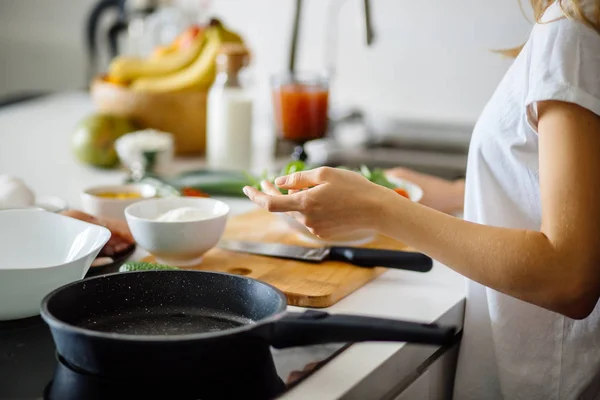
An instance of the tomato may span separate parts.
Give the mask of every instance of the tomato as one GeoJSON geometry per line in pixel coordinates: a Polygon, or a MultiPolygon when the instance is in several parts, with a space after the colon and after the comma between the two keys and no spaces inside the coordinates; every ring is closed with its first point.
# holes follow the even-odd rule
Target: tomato
{"type": "Polygon", "coordinates": [[[181,188],[181,192],[182,196],[187,197],[209,197],[209,195],[199,190],[193,188],[187,187],[181,188]]]}
{"type": "Polygon", "coordinates": [[[409,198],[409,195],[407,191],[401,188],[395,188],[394,191],[398,194],[399,194],[404,197],[409,198]]]}

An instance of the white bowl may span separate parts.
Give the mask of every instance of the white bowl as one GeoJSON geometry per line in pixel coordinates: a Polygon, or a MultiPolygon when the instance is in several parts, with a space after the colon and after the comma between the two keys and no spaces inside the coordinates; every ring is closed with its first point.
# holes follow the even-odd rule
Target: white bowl
{"type": "MultiPolygon", "coordinates": [[[[362,245],[370,242],[375,239],[377,232],[370,230],[366,230],[354,231],[325,240],[314,235],[303,225],[287,214],[279,213],[280,218],[288,227],[296,232],[300,238],[309,242],[317,243],[323,245],[333,245],[356,246],[362,245]]],[[[423,191],[421,187],[413,183],[400,178],[395,178],[388,177],[388,181],[397,187],[406,190],[411,200],[415,202],[420,201],[423,195],[423,191]]]]}
{"type": "Polygon", "coordinates": [[[55,213],[59,213],[68,210],[69,206],[65,200],[55,196],[36,196],[35,201],[33,205],[26,205],[18,206],[7,208],[1,208],[0,211],[9,210],[24,210],[29,209],[47,211],[55,213]]]}
{"type": "Polygon", "coordinates": [[[35,207],[51,212],[58,213],[68,210],[69,207],[66,201],[58,197],[54,196],[36,196],[35,207]]]}
{"type": "Polygon", "coordinates": [[[143,200],[155,197],[157,193],[156,188],[148,184],[128,184],[126,185],[118,185],[98,186],[89,188],[83,191],[81,195],[81,199],[83,211],[94,216],[114,218],[124,220],[125,216],[124,211],[130,205],[143,200]],[[112,198],[100,197],[97,195],[106,192],[124,193],[125,192],[138,192],[142,196],[139,198],[117,199],[112,198]]]}
{"type": "Polygon", "coordinates": [[[144,170],[146,162],[144,155],[145,152],[157,152],[156,157],[152,172],[160,175],[168,172],[168,168],[174,157],[175,150],[173,134],[168,133],[151,129],[132,132],[122,136],[115,141],[115,149],[122,164],[131,171],[144,170]]]}
{"type": "Polygon", "coordinates": [[[410,200],[414,202],[418,202],[422,199],[423,195],[423,189],[416,184],[401,178],[389,176],[386,176],[386,179],[397,187],[406,190],[409,195],[410,200]]]}
{"type": "Polygon", "coordinates": [[[25,318],[38,315],[41,301],[45,295],[61,286],[83,278],[94,260],[111,235],[108,229],[54,213],[40,210],[10,210],[0,211],[0,295],[0,320],[9,320],[25,318]]]}
{"type": "Polygon", "coordinates": [[[130,230],[137,244],[155,256],[157,262],[174,266],[192,266],[201,263],[203,255],[218,243],[224,231],[230,207],[221,201],[207,198],[177,197],[144,200],[133,204],[126,208],[125,213],[130,230]],[[189,221],[173,222],[155,221],[158,217],[170,211],[182,207],[191,207],[202,211],[206,216],[201,219],[189,221]]]}

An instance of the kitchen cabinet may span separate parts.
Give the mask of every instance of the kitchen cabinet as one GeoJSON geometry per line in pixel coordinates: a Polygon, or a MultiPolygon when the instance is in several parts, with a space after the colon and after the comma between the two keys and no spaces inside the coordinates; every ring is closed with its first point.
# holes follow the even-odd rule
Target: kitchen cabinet
{"type": "Polygon", "coordinates": [[[393,400],[448,400],[452,399],[452,392],[458,354],[459,344],[457,343],[438,358],[415,380],[398,395],[393,400]]]}
{"type": "Polygon", "coordinates": [[[430,400],[430,371],[427,371],[419,377],[405,390],[398,396],[393,400],[430,400]]]}

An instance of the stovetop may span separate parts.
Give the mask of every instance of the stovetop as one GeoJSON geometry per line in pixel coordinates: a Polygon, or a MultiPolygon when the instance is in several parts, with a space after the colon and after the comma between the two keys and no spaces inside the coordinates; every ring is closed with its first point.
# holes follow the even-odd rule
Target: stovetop
{"type": "MultiPolygon", "coordinates": [[[[50,330],[39,316],[18,321],[0,322],[0,400],[33,400],[44,399],[44,390],[51,386],[53,380],[58,381],[67,390],[71,387],[76,388],[78,382],[73,381],[73,377],[68,374],[73,372],[62,363],[58,362],[50,330]]],[[[277,373],[277,392],[279,396],[292,388],[347,348],[348,344],[332,344],[280,350],[272,349],[271,353],[277,373]]],[[[232,373],[229,367],[223,376],[232,375],[224,379],[225,385],[233,387],[243,382],[239,373],[232,373]]],[[[245,383],[244,388],[245,398],[258,398],[251,393],[252,389],[245,383]]],[[[202,382],[200,378],[196,378],[197,384],[207,386],[210,382],[202,382]]],[[[260,366],[256,366],[258,373],[260,375],[260,366]]]]}

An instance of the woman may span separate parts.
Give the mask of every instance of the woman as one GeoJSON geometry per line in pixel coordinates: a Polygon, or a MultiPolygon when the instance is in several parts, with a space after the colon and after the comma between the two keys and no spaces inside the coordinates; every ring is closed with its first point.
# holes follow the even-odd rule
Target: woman
{"type": "Polygon", "coordinates": [[[244,192],[255,202],[273,212],[288,212],[322,238],[355,229],[373,228],[429,255],[468,278],[468,293],[465,323],[455,386],[455,399],[600,399],[600,310],[596,307],[600,290],[600,0],[532,0],[538,19],[527,42],[486,106],[474,130],[470,149],[465,189],[464,220],[410,201],[349,171],[322,168],[278,178],[275,182],[280,188],[292,189],[289,195],[280,195],[275,187],[265,183],[263,193],[247,187],[244,192]]]}

